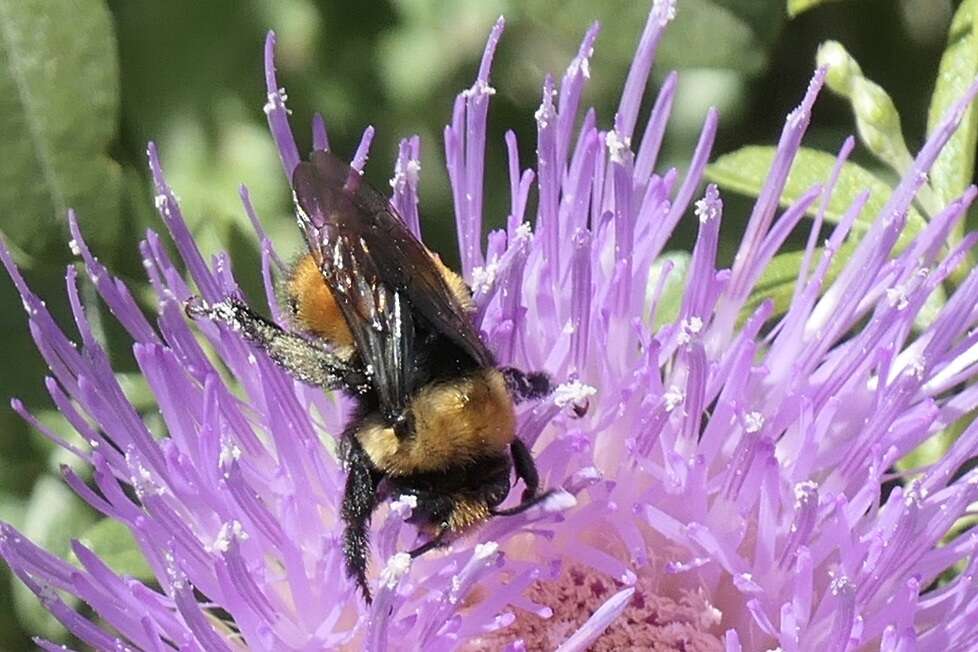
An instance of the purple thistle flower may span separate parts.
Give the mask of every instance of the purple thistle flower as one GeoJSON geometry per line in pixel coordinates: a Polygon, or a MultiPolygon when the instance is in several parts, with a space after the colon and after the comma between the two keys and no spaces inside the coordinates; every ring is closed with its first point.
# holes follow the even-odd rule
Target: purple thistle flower
{"type": "MultiPolygon", "coordinates": [[[[687,173],[655,170],[676,77],[668,76],[638,139],[639,106],[661,33],[674,12],[674,2],[655,0],[610,130],[602,132],[593,109],[578,118],[597,26],[591,28],[559,84],[547,77],[537,118],[537,162],[524,170],[513,133],[507,134],[511,204],[506,228],[482,242],[483,172],[491,61],[504,25],[493,28],[475,84],[458,96],[444,136],[463,270],[476,295],[478,324],[501,363],[548,371],[562,383],[552,398],[522,410],[519,435],[533,450],[545,485],[564,490],[524,515],[494,520],[448,549],[409,560],[411,500],[395,500],[379,511],[374,526],[373,606],[365,606],[344,574],[338,510],[344,473],[334,456],[348,401],[297,383],[235,333],[206,322],[187,323],[182,304],[195,293],[212,302],[240,293],[224,253],[206,260],[191,237],[153,146],[148,149],[158,208],[183,264],[177,267],[154,231],[139,246],[159,307],[155,324],[144,317],[127,288],[97,261],[70,215],[73,244],[106,307],[134,338],[133,354],[157,400],[169,436],[154,438],[126,397],[86,319],[73,266],[66,278],[78,341],[71,340],[27,286],[4,246],[0,255],[23,299],[32,334],[52,373],[46,387],[81,441],[63,441],[14,402],[14,407],[47,436],[92,465],[91,483],[65,468],[64,479],[89,505],[129,528],[156,577],[154,586],[117,574],[77,541],[74,566],[40,549],[6,524],[0,532],[0,555],[77,638],[97,650],[253,650],[395,649],[405,642],[419,649],[649,649],[657,645],[699,650],[967,649],[978,635],[975,534],[943,538],[978,496],[978,470],[958,471],[978,450],[978,424],[968,428],[941,459],[884,495],[894,461],[978,406],[977,272],[970,273],[930,325],[915,333],[913,323],[927,296],[959,265],[978,238],[972,234],[946,252],[947,235],[975,198],[975,187],[945,208],[902,251],[893,251],[912,199],[978,88],[973,85],[934,133],[833,284],[825,286],[827,270],[868,196],[857,199],[816,257],[815,246],[835,176],[778,215],[777,203],[825,75],[817,71],[799,107],[788,116],[770,177],[755,205],[731,270],[716,269],[722,200],[714,185],[696,197],[716,130],[717,115],[709,113],[687,173]],[[793,301],[776,324],[770,302],[739,319],[761,272],[809,208],[819,209],[793,301]],[[700,225],[677,320],[652,328],[672,267],[649,273],[689,207],[700,225]],[[76,595],[99,616],[91,621],[68,606],[63,595],[76,595]],[[534,182],[540,201],[533,229],[525,212],[534,182]],[[934,579],[958,563],[964,570],[942,585],[934,579]],[[579,420],[570,408],[585,401],[591,409],[579,420]],[[220,364],[194,335],[199,331],[220,364]]],[[[274,35],[265,46],[269,124],[288,177],[300,159],[273,64],[274,35]]],[[[418,234],[419,139],[403,140],[394,170],[392,203],[418,234]]],[[[279,317],[272,286],[282,263],[259,227],[270,311],[279,317]]],[[[363,169],[373,132],[368,129],[352,165],[363,169]]],[[[314,146],[329,147],[323,120],[313,123],[314,146]]],[[[851,138],[839,150],[839,166],[853,149],[851,138]]],[[[245,210],[258,224],[244,191],[245,210]]]]}

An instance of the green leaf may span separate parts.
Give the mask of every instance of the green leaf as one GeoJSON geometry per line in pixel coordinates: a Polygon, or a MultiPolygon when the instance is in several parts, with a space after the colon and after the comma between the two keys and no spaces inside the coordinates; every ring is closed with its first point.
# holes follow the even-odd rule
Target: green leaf
{"type": "Polygon", "coordinates": [[[80,538],[80,542],[96,554],[117,573],[144,580],[152,579],[154,575],[152,570],[128,528],[123,524],[115,520],[107,518],[99,521],[85,531],[80,538]]]}
{"type": "MultiPolygon", "coordinates": [[[[978,0],[964,0],[955,14],[949,31],[948,44],[942,58],[928,113],[928,135],[936,128],[947,111],[964,93],[978,74],[978,34],[975,29],[978,22],[978,0]]],[[[976,138],[978,134],[978,106],[972,103],[958,129],[946,145],[932,167],[930,174],[930,184],[944,205],[960,195],[972,181],[975,163],[976,138]]]]}
{"type": "Polygon", "coordinates": [[[652,318],[652,327],[656,330],[665,324],[674,322],[678,317],[682,304],[691,256],[687,251],[672,251],[660,255],[652,265],[650,269],[646,286],[646,304],[644,312],[646,316],[646,323],[652,318]],[[665,282],[657,303],[654,316],[649,314],[653,294],[657,289],[664,269],[667,262],[672,264],[672,268],[665,282]]]}
{"type": "MultiPolygon", "coordinates": [[[[892,188],[869,171],[854,163],[845,163],[826,209],[825,220],[836,224],[859,194],[865,190],[870,190],[870,197],[853,224],[851,233],[855,236],[865,233],[890,197],[892,188]]],[[[719,158],[707,168],[706,176],[723,188],[754,197],[758,196],[768,176],[776,151],[772,146],[748,146],[719,158]]],[[[816,150],[801,148],[793,164],[780,200],[782,206],[790,205],[814,185],[828,181],[835,164],[835,156],[816,150]]],[[[911,208],[899,244],[904,244],[924,227],[925,222],[921,214],[911,208]]],[[[813,216],[821,204],[817,200],[807,212],[813,216]]]]}
{"type": "Polygon", "coordinates": [[[775,38],[784,20],[784,14],[777,8],[780,0],[685,0],[676,12],[675,19],[663,35],[656,59],[659,69],[709,67],[735,70],[750,75],[758,75],[769,65],[769,52],[767,47],[775,38]]]}
{"type": "MultiPolygon", "coordinates": [[[[746,319],[765,299],[772,299],[774,303],[774,316],[784,314],[789,307],[795,288],[799,269],[804,256],[804,250],[787,252],[776,255],[767,266],[754,288],[741,314],[741,318],[746,319]]],[[[947,292],[939,285],[928,297],[914,321],[915,328],[922,330],[930,326],[939,314],[947,300],[947,292]]],[[[855,250],[859,242],[850,238],[845,241],[834,256],[822,285],[823,289],[829,287],[837,278],[846,263],[855,250]]],[[[809,267],[809,276],[813,272],[824,254],[824,248],[815,248],[809,267]]],[[[895,247],[896,251],[902,250],[903,246],[899,242],[895,247]]]]}
{"type": "Polygon", "coordinates": [[[119,108],[118,66],[111,18],[103,0],[0,0],[0,149],[0,215],[5,233],[29,255],[51,253],[57,245],[61,258],[68,258],[66,210],[75,207],[90,242],[111,244],[119,229],[120,169],[106,152],[117,131],[119,108]]]}
{"type": "Polygon", "coordinates": [[[976,414],[972,412],[964,415],[948,427],[925,440],[896,463],[897,468],[902,471],[909,471],[925,468],[936,463],[943,458],[954,443],[960,436],[974,421],[976,414]]]}
{"type": "MultiPolygon", "coordinates": [[[[68,552],[70,539],[86,529],[95,519],[92,510],[73,493],[60,479],[52,475],[42,475],[38,480],[28,501],[20,528],[26,536],[39,546],[59,557],[65,558],[68,552]]],[[[14,580],[14,602],[18,617],[29,631],[54,639],[63,639],[64,629],[47,610],[30,590],[18,580],[14,580]]],[[[70,604],[74,601],[66,596],[70,604]]]]}
{"type": "Polygon", "coordinates": [[[787,0],[787,10],[789,17],[793,18],[800,14],[828,1],[839,1],[837,0],[787,0]]]}
{"type": "MultiPolygon", "coordinates": [[[[768,265],[755,285],[750,296],[741,313],[741,319],[748,317],[764,300],[771,299],[774,303],[774,316],[784,314],[789,307],[794,291],[799,269],[804,256],[804,250],[787,252],[776,255],[768,265]]],[[[823,282],[823,289],[834,282],[843,268],[845,263],[855,250],[857,243],[848,239],[835,254],[823,282]]],[[[823,248],[817,248],[813,253],[809,268],[809,275],[815,270],[824,253],[823,248]]]]}

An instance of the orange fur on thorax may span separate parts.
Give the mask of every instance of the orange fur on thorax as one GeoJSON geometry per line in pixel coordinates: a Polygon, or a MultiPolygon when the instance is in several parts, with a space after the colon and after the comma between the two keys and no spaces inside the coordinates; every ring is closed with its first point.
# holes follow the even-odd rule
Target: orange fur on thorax
{"type": "MultiPolygon", "coordinates": [[[[333,346],[342,348],[354,346],[352,335],[343,315],[323,277],[312,254],[305,254],[296,263],[288,280],[284,285],[289,305],[292,307],[292,319],[298,329],[320,337],[330,342],[333,346]]],[[[474,308],[470,292],[461,277],[445,265],[437,254],[428,250],[429,255],[446,284],[450,292],[466,312],[472,312],[474,308]]]]}
{"type": "Polygon", "coordinates": [[[292,317],[298,328],[327,340],[335,347],[353,347],[352,335],[343,315],[324,279],[312,255],[307,253],[296,264],[286,286],[289,302],[293,312],[292,317]]]}

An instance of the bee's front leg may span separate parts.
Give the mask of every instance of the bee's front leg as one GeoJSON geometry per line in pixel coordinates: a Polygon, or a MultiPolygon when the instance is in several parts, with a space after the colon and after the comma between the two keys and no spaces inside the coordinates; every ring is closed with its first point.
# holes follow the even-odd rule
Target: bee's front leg
{"type": "Polygon", "coordinates": [[[539,475],[535,463],[529,450],[524,442],[517,437],[510,443],[510,451],[516,476],[524,481],[525,485],[525,489],[521,498],[521,502],[526,502],[534,498],[537,494],[539,487],[539,475]]]}
{"type": "Polygon", "coordinates": [[[206,318],[223,324],[240,333],[248,340],[266,352],[272,360],[301,382],[327,389],[341,386],[359,394],[360,386],[367,382],[363,373],[326,346],[307,339],[298,334],[286,331],[258,314],[241,301],[232,298],[210,305],[195,297],[185,304],[185,312],[193,319],[206,318]]]}
{"type": "Polygon", "coordinates": [[[505,380],[507,388],[514,402],[518,404],[528,400],[535,400],[543,398],[552,393],[555,388],[549,375],[544,372],[525,372],[514,367],[505,367],[500,370],[505,380]]]}
{"type": "Polygon", "coordinates": [[[440,547],[446,543],[445,539],[449,531],[448,525],[444,523],[439,526],[436,534],[430,540],[419,546],[407,552],[412,559],[417,557],[433,549],[440,547]]]}

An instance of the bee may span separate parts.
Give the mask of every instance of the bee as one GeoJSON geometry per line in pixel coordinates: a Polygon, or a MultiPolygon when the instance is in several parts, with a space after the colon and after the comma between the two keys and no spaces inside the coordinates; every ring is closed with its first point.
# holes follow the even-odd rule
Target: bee
{"type": "Polygon", "coordinates": [[[196,298],[186,304],[189,317],[217,320],[240,333],[299,381],[328,390],[340,389],[355,399],[356,407],[340,438],[340,456],[348,473],[340,513],[345,525],[343,549],[347,576],[357,584],[368,604],[371,599],[367,579],[370,522],[373,511],[386,496],[415,496],[412,520],[428,539],[408,553],[414,557],[445,544],[492,517],[518,514],[545,498],[530,450],[516,435],[515,404],[548,396],[554,387],[548,374],[499,366],[474,325],[472,294],[465,282],[413,236],[385,197],[365,183],[360,173],[327,151],[316,151],[294,170],[292,184],[298,222],[309,249],[294,265],[280,292],[292,325],[284,330],[233,297],[209,306],[196,298]],[[510,492],[512,473],[525,484],[520,503],[506,510],[499,507],[510,492]]]}

